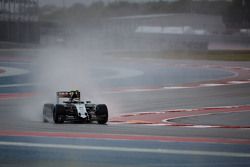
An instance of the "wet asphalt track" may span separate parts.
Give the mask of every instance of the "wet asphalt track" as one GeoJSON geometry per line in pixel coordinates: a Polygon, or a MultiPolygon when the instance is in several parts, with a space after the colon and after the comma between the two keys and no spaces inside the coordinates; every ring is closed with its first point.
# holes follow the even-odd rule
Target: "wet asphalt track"
{"type": "Polygon", "coordinates": [[[249,150],[250,146],[236,145],[197,143],[179,143],[169,142],[145,141],[129,141],[113,140],[79,139],[51,138],[50,139],[42,137],[36,138],[31,137],[27,138],[23,137],[1,137],[0,147],[1,149],[0,157],[2,166],[53,166],[57,165],[62,166],[110,166],[170,166],[215,166],[249,166],[249,159],[250,155],[249,150]]]}
{"type": "MultiPolygon", "coordinates": [[[[67,124],[59,125],[42,123],[39,112],[31,113],[27,111],[33,110],[38,111],[39,107],[35,109],[28,104],[39,101],[39,97],[34,96],[30,98],[14,99],[2,99],[0,107],[1,111],[0,140],[0,156],[1,166],[53,166],[57,165],[64,166],[178,166],[250,166],[250,157],[250,136],[249,129],[233,129],[199,128],[175,127],[159,127],[140,125],[122,125],[109,124],[104,126],[92,124],[67,124]],[[164,141],[155,139],[158,136],[173,137],[173,139],[164,141]],[[89,138],[85,136],[77,138],[73,134],[96,134],[89,138]],[[147,140],[138,139],[138,135],[147,138],[147,140]],[[209,139],[220,139],[219,141],[213,142],[209,139]],[[115,134],[115,136],[104,137],[108,134],[115,134]],[[227,142],[234,138],[237,142],[227,142]],[[61,135],[54,136],[49,134],[57,134],[62,133],[61,135]],[[243,144],[238,140],[244,140],[246,144],[243,144]],[[33,132],[33,134],[25,134],[25,132],[33,132]],[[51,132],[48,134],[40,134],[43,132],[51,132]]],[[[121,113],[152,111],[156,111],[168,109],[189,108],[234,105],[242,105],[249,104],[250,94],[250,88],[249,84],[201,88],[143,92],[117,93],[107,93],[111,88],[136,87],[140,86],[145,87],[172,85],[185,82],[205,80],[207,76],[210,79],[225,77],[232,75],[231,73],[213,70],[206,70],[198,68],[189,68],[194,73],[189,77],[185,78],[189,72],[184,75],[179,71],[173,68],[169,68],[170,64],[177,63],[218,64],[218,62],[204,62],[150,60],[144,61],[127,59],[122,61],[117,60],[119,65],[115,68],[106,70],[107,77],[104,83],[106,90],[103,94],[111,104],[111,112],[115,110],[115,115],[121,113]],[[110,77],[115,74],[115,70],[119,68],[124,69],[129,64],[130,70],[135,66],[137,76],[125,76],[126,82],[114,82],[122,79],[110,77]],[[175,81],[168,82],[168,79],[175,76],[170,76],[169,70],[175,71],[178,79],[175,81]],[[168,65],[168,72],[165,73],[166,77],[164,77],[164,68],[168,65]],[[111,80],[113,84],[108,84],[111,80]],[[136,80],[138,76],[141,79],[136,80]]],[[[21,88],[11,87],[1,87],[1,93],[8,93],[28,91],[32,92],[35,88],[27,86],[21,88]]],[[[230,124],[228,121],[233,117],[236,124],[241,122],[243,115],[239,115],[220,116],[221,123],[230,124]]],[[[219,62],[219,64],[249,67],[249,63],[219,62]]],[[[28,80],[26,74],[14,81],[20,83],[28,80]]],[[[212,122],[217,118],[205,117],[198,120],[212,122]]],[[[8,80],[2,79],[1,84],[8,81],[13,84],[13,78],[8,80]]],[[[14,63],[1,64],[4,66],[13,66],[14,63]]],[[[249,124],[248,120],[244,118],[244,124],[249,124]]],[[[32,65],[22,67],[31,69],[32,65]]],[[[194,120],[182,120],[185,121],[196,121],[194,120]]],[[[102,71],[97,69],[95,72],[102,71]]]]}

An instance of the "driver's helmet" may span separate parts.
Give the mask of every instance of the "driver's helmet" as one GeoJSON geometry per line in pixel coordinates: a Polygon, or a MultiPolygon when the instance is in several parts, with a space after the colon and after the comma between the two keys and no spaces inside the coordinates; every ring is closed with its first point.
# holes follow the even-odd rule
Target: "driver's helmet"
{"type": "Polygon", "coordinates": [[[79,91],[77,90],[73,91],[70,91],[71,101],[74,99],[78,98],[79,91]]]}

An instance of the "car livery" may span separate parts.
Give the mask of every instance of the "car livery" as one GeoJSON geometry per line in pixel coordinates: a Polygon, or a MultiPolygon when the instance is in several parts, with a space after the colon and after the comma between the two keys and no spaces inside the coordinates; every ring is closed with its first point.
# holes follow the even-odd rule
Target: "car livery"
{"type": "Polygon", "coordinates": [[[100,124],[106,124],[108,120],[108,109],[106,104],[94,104],[90,102],[92,101],[81,101],[80,96],[80,92],[78,91],[61,91],[56,93],[57,97],[57,102],[56,104],[48,103],[44,104],[43,109],[43,121],[46,122],[53,122],[57,124],[60,123],[64,123],[65,121],[72,122],[85,122],[87,123],[96,122],[100,124]]]}

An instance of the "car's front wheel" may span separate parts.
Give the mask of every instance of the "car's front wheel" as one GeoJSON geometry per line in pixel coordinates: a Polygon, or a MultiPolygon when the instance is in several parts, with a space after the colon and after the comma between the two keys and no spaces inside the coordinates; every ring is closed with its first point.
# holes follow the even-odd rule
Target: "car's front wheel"
{"type": "Polygon", "coordinates": [[[97,118],[97,122],[100,124],[106,124],[108,121],[108,109],[106,105],[104,104],[100,104],[96,106],[96,113],[95,113],[97,118]]]}

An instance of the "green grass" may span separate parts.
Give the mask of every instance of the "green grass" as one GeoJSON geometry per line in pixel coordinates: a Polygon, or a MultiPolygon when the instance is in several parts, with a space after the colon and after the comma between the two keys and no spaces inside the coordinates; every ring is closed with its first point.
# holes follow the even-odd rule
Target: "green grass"
{"type": "Polygon", "coordinates": [[[250,61],[250,51],[217,51],[197,52],[187,52],[178,51],[174,52],[118,52],[108,53],[116,56],[137,57],[141,57],[150,58],[148,57],[155,58],[159,58],[178,59],[182,59],[201,60],[207,60],[226,61],[250,61]]]}
{"type": "MultiPolygon", "coordinates": [[[[206,60],[227,61],[250,61],[250,51],[213,51],[201,52],[179,51],[171,52],[168,51],[164,52],[110,52],[105,54],[110,55],[121,57],[130,57],[151,58],[159,58],[174,59],[178,59],[199,60],[206,60]]],[[[0,49],[0,56],[26,56],[34,57],[38,56],[41,50],[37,49],[0,49]]]]}
{"type": "Polygon", "coordinates": [[[32,57],[38,54],[39,50],[35,49],[0,49],[0,56],[8,56],[12,57],[13,56],[27,56],[25,57],[29,56],[32,57]]]}

